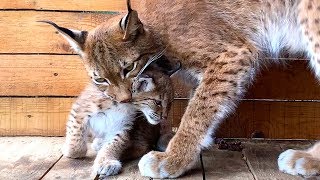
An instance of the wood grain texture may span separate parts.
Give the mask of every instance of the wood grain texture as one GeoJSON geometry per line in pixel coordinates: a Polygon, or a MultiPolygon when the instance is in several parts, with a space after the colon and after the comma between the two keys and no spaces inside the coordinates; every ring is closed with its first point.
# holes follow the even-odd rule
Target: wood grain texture
{"type": "Polygon", "coordinates": [[[73,29],[88,30],[92,29],[101,23],[116,15],[105,13],[90,13],[82,12],[84,13],[74,12],[53,12],[31,11],[0,11],[0,42],[0,53],[61,53],[65,54],[66,53],[71,54],[72,52],[68,44],[61,35],[57,34],[54,28],[48,24],[37,22],[35,21],[44,20],[49,20],[54,22],[61,26],[73,29]]]}
{"type": "MultiPolygon", "coordinates": [[[[76,55],[0,55],[0,79],[1,83],[0,92],[0,96],[77,96],[83,89],[88,81],[88,77],[80,58],[76,55]]],[[[312,74],[307,69],[307,61],[296,61],[290,63],[284,71],[276,66],[268,71],[264,71],[258,76],[256,81],[250,89],[245,98],[261,99],[308,100],[320,100],[320,87],[312,74]]],[[[179,79],[173,78],[175,89],[175,98],[185,98],[189,97],[189,92],[190,88],[186,87],[179,79]]]]}
{"type": "MultiPolygon", "coordinates": [[[[243,153],[249,167],[256,179],[279,179],[288,180],[286,179],[295,180],[302,180],[303,178],[297,176],[293,176],[288,174],[283,173],[278,170],[277,161],[279,154],[283,151],[280,147],[280,144],[285,144],[285,142],[272,142],[257,141],[253,142],[247,142],[243,143],[244,147],[243,153]]],[[[299,142],[301,145],[301,149],[305,146],[304,143],[299,142]]],[[[295,142],[290,143],[294,145],[295,142]]],[[[308,142],[305,143],[309,144],[308,142]]]]}
{"type": "Polygon", "coordinates": [[[0,147],[1,151],[0,156],[0,179],[20,179],[37,180],[41,178],[46,172],[62,155],[60,149],[64,140],[63,138],[59,138],[51,137],[53,138],[33,137],[0,137],[0,147]]]}
{"type": "Polygon", "coordinates": [[[0,55],[0,80],[1,84],[0,89],[0,96],[77,96],[85,87],[89,80],[86,72],[80,58],[78,56],[62,55],[27,55],[29,56],[21,55],[0,55]]]}
{"type": "Polygon", "coordinates": [[[213,147],[215,148],[210,149],[210,151],[205,151],[203,154],[203,160],[206,177],[206,179],[226,179],[241,180],[245,179],[248,180],[252,180],[254,179],[247,166],[245,161],[243,159],[242,154],[243,153],[234,151],[218,150],[217,147],[213,147]]]}
{"type": "Polygon", "coordinates": [[[0,98],[0,136],[32,135],[51,136],[63,136],[65,133],[65,126],[68,115],[72,104],[74,100],[73,98],[0,98]]]}
{"type": "MultiPolygon", "coordinates": [[[[252,101],[243,101],[240,105],[237,111],[225,121],[222,124],[217,130],[216,137],[250,138],[254,132],[258,132],[266,138],[280,139],[284,138],[293,139],[320,139],[320,113],[318,109],[320,108],[320,103],[316,102],[274,102],[252,101]]],[[[9,136],[24,135],[59,136],[65,135],[65,124],[72,104],[75,99],[71,98],[11,98],[0,98],[0,136],[11,135],[9,136]]],[[[174,127],[178,127],[185,108],[187,105],[187,100],[175,100],[169,116],[169,121],[171,121],[174,127]]]]}
{"type": "MultiPolygon", "coordinates": [[[[126,9],[126,0],[103,0],[105,1],[97,0],[57,0],[53,1],[49,0],[2,0],[2,1],[0,5],[0,9],[23,9],[46,10],[53,10],[76,11],[125,11],[126,9]]],[[[132,7],[134,8],[139,1],[137,0],[131,0],[132,2],[132,7]]]]}
{"type": "MultiPolygon", "coordinates": [[[[216,137],[246,138],[250,138],[256,133],[262,134],[264,138],[270,138],[277,139],[281,138],[290,139],[320,139],[320,115],[319,111],[320,107],[320,102],[266,102],[256,100],[258,101],[242,101],[237,109],[237,111],[224,121],[216,132],[216,137]]],[[[175,100],[170,116],[175,127],[178,127],[180,120],[187,105],[186,100],[175,100]]]]}

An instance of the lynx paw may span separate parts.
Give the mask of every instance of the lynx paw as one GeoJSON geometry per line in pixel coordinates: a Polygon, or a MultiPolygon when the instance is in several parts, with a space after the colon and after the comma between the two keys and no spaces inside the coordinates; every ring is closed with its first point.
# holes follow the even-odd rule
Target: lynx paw
{"type": "Polygon", "coordinates": [[[62,148],[62,154],[67,157],[72,158],[79,158],[84,157],[86,156],[87,148],[86,144],[78,145],[72,145],[65,143],[62,148]]]}
{"type": "Polygon", "coordinates": [[[166,158],[165,153],[164,153],[152,151],[142,157],[139,162],[138,165],[141,175],[144,176],[155,178],[167,178],[169,177],[169,173],[164,169],[163,169],[166,164],[166,158]]]}
{"type": "Polygon", "coordinates": [[[192,162],[186,161],[185,156],[171,155],[165,152],[160,152],[152,151],[142,157],[138,164],[141,175],[144,176],[155,178],[175,178],[181,175],[192,167],[195,164],[192,162]]]}
{"type": "Polygon", "coordinates": [[[121,162],[117,160],[97,160],[96,158],[96,160],[93,167],[93,174],[97,174],[101,175],[108,176],[119,174],[120,171],[122,167],[121,162]]]}
{"type": "Polygon", "coordinates": [[[319,175],[320,171],[320,160],[312,158],[311,155],[306,152],[302,151],[294,150],[290,149],[280,154],[278,161],[279,170],[285,173],[291,174],[294,175],[300,175],[306,177],[314,176],[319,175]]]}
{"type": "Polygon", "coordinates": [[[305,177],[318,176],[320,175],[320,160],[312,158],[306,157],[305,158],[301,158],[296,161],[296,167],[295,167],[297,174],[301,175],[305,177]]]}

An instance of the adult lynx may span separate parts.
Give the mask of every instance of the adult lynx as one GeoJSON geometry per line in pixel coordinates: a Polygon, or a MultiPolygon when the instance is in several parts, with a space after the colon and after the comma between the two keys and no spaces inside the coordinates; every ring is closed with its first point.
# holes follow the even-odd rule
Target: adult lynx
{"type": "MultiPolygon", "coordinates": [[[[187,81],[195,85],[195,92],[189,103],[178,130],[165,152],[150,152],[141,159],[139,166],[142,175],[151,177],[172,178],[180,176],[194,165],[202,148],[208,147],[212,143],[211,136],[220,123],[235,107],[255,73],[268,58],[279,58],[283,49],[293,54],[297,52],[306,52],[310,58],[310,64],[316,76],[320,78],[320,0],[156,0],[141,0],[136,10],[132,10],[128,1],[128,13],[114,18],[99,26],[94,31],[74,31],[74,35],[70,41],[92,70],[95,61],[103,61],[108,72],[103,75],[110,83],[108,93],[118,101],[123,101],[131,98],[130,81],[135,77],[148,61],[149,57],[165,50],[165,55],[171,60],[180,60],[182,64],[182,77],[187,77],[187,81]],[[95,51],[102,51],[101,56],[94,56],[95,51]]],[[[310,161],[304,155],[297,159],[294,151],[288,151],[280,156],[280,169],[285,172],[307,176],[319,174],[320,154],[317,146],[312,150],[306,152],[310,161]]]]}

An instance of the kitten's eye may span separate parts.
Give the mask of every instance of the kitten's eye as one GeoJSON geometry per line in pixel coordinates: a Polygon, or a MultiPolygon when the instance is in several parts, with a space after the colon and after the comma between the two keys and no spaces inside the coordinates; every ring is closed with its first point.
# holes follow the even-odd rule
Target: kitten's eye
{"type": "Polygon", "coordinates": [[[161,106],[162,104],[163,103],[159,100],[155,100],[155,102],[157,106],[161,106]]]}
{"type": "Polygon", "coordinates": [[[103,78],[97,78],[93,80],[95,81],[94,82],[97,84],[109,84],[107,79],[103,78]]]}

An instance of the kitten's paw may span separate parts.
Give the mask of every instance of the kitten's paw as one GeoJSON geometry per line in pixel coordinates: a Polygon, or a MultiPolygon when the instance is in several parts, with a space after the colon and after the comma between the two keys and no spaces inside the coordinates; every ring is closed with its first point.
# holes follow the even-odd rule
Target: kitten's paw
{"type": "Polygon", "coordinates": [[[301,158],[296,161],[296,165],[295,167],[297,174],[298,174],[304,177],[319,176],[320,174],[320,160],[310,157],[304,157],[306,158],[301,158]]]}
{"type": "Polygon", "coordinates": [[[93,174],[97,174],[105,176],[109,176],[119,174],[120,171],[122,167],[121,162],[117,160],[97,160],[96,158],[93,168],[93,174]]]}
{"type": "Polygon", "coordinates": [[[171,155],[165,152],[158,152],[152,151],[142,157],[138,164],[141,175],[144,176],[155,178],[175,178],[181,175],[186,171],[191,168],[194,164],[195,163],[187,161],[185,160],[190,160],[185,158],[185,156],[177,155],[171,155]]]}
{"type": "Polygon", "coordinates": [[[72,145],[65,143],[62,148],[62,154],[67,157],[72,158],[81,158],[86,156],[87,148],[86,144],[85,143],[81,145],[72,145]]]}

